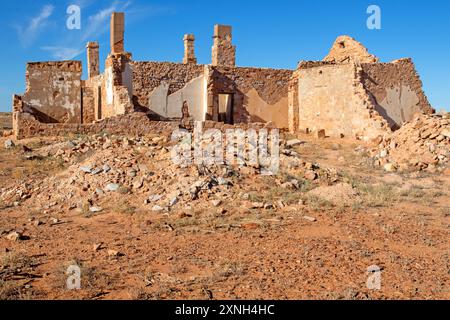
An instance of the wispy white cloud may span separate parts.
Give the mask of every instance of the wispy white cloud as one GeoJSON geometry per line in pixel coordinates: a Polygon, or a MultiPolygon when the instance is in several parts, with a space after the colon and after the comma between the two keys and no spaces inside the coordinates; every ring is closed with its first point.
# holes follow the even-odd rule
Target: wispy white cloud
{"type": "Polygon", "coordinates": [[[130,1],[122,2],[124,1],[114,1],[110,6],[97,12],[96,14],[89,17],[86,27],[83,30],[82,41],[86,41],[93,38],[96,38],[107,32],[109,29],[109,21],[110,17],[113,12],[124,11],[129,8],[132,2],[130,1]]]}
{"type": "Polygon", "coordinates": [[[78,56],[84,52],[84,48],[79,49],[75,48],[62,47],[54,46],[45,46],[41,47],[42,50],[50,52],[53,58],[59,60],[70,60],[78,56]]]}
{"type": "MultiPolygon", "coordinates": [[[[76,38],[65,38],[64,44],[52,46],[44,46],[40,49],[50,52],[54,59],[63,60],[70,60],[75,58],[84,52],[87,41],[94,41],[110,30],[109,29],[109,20],[112,13],[119,11],[124,11],[131,6],[132,1],[122,1],[116,0],[107,7],[100,10],[87,18],[86,22],[82,21],[82,26],[80,32],[76,38]]],[[[88,5],[88,1],[80,1],[80,4],[88,5]]]]}
{"type": "Polygon", "coordinates": [[[51,5],[45,5],[41,10],[38,15],[30,19],[26,27],[25,28],[21,26],[16,27],[18,32],[19,40],[21,41],[22,45],[26,47],[32,44],[41,31],[47,26],[49,19],[53,13],[55,7],[51,5]]]}
{"type": "MultiPolygon", "coordinates": [[[[75,58],[82,54],[85,50],[86,43],[89,41],[96,41],[109,31],[110,25],[109,21],[110,17],[113,12],[125,12],[127,22],[134,21],[157,15],[172,14],[175,12],[173,8],[148,5],[142,6],[134,5],[132,0],[114,0],[108,5],[89,16],[82,18],[81,30],[74,31],[64,30],[64,35],[58,38],[62,40],[51,45],[41,47],[42,50],[47,51],[51,54],[52,58],[60,60],[70,60],[75,58]]],[[[91,0],[76,0],[75,4],[82,6],[82,15],[88,9],[83,9],[90,6],[95,1],[91,0]]]]}

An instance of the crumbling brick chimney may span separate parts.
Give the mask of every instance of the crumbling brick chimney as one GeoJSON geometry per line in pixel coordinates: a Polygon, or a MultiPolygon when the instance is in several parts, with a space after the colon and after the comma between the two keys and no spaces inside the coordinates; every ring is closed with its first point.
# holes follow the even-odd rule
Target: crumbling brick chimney
{"type": "Polygon", "coordinates": [[[88,42],[87,47],[87,55],[88,73],[88,77],[89,79],[99,75],[99,46],[98,42],[88,42]]]}
{"type": "Polygon", "coordinates": [[[123,53],[124,51],[124,32],[125,18],[124,13],[113,12],[111,18],[111,52],[112,54],[123,53]]]}
{"type": "Polygon", "coordinates": [[[216,66],[235,67],[235,55],[236,47],[232,43],[232,27],[223,25],[215,25],[214,30],[214,34],[213,38],[214,40],[214,44],[212,48],[212,65],[216,66]]]}
{"type": "Polygon", "coordinates": [[[195,56],[194,46],[195,36],[192,34],[186,34],[184,37],[184,53],[183,64],[197,64],[197,60],[195,56]]]}

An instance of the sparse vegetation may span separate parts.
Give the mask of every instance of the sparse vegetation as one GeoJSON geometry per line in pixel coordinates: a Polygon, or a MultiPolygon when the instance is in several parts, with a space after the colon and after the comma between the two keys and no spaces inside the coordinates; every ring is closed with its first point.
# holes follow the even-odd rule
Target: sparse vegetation
{"type": "MultiPolygon", "coordinates": [[[[382,251],[375,252],[367,243],[383,240],[389,249],[395,241],[395,251],[412,261],[418,257],[410,248],[417,245],[444,271],[443,264],[437,255],[444,244],[442,237],[446,231],[442,222],[447,216],[446,178],[435,179],[434,174],[409,175],[389,174],[365,167],[356,154],[353,158],[347,154],[353,149],[341,140],[342,148],[326,148],[321,151],[326,163],[316,161],[314,141],[308,141],[297,149],[309,148],[308,159],[291,155],[288,160],[300,159],[297,165],[286,167],[277,176],[261,176],[252,168],[229,168],[225,166],[204,170],[174,167],[169,161],[170,155],[159,150],[167,145],[162,142],[145,141],[140,137],[122,149],[123,137],[119,136],[108,142],[115,147],[102,146],[107,142],[92,136],[74,143],[62,157],[57,156],[59,142],[42,139],[27,142],[35,151],[50,150],[44,157],[25,161],[20,148],[0,151],[2,178],[0,204],[2,212],[2,241],[14,252],[25,245],[30,254],[42,254],[43,264],[27,271],[32,277],[21,280],[1,279],[0,294],[9,299],[24,299],[46,297],[61,299],[164,299],[327,298],[335,296],[317,292],[317,279],[322,278],[336,297],[343,297],[355,275],[361,275],[361,265],[372,265],[375,258],[384,261],[389,269],[401,263],[382,251]],[[66,289],[67,260],[80,265],[83,276],[81,290],[70,291],[66,289]],[[352,165],[343,173],[333,165],[343,163],[336,159],[336,151],[351,159],[352,165]],[[12,230],[25,234],[21,241],[6,240],[12,230]],[[356,266],[348,264],[350,257],[360,259],[356,266]],[[332,275],[342,280],[342,284],[327,280],[332,275]],[[304,285],[305,291],[295,287],[298,283],[304,285]],[[44,276],[46,285],[40,279],[33,276],[44,276]],[[142,156],[152,154],[151,160],[142,156]],[[402,251],[405,242],[408,250],[402,251]],[[91,212],[91,207],[101,211],[91,212]]],[[[392,294],[383,292],[371,293],[363,292],[355,297],[393,298],[392,294]]],[[[418,286],[428,290],[435,281],[424,280],[418,286]]],[[[400,269],[398,279],[410,279],[411,274],[400,269]]],[[[424,269],[425,277],[443,278],[443,274],[431,273],[424,269]]],[[[398,291],[406,292],[400,284],[398,291]]],[[[411,296],[422,296],[422,291],[411,296]]]]}
{"type": "Polygon", "coordinates": [[[26,285],[28,283],[37,276],[32,273],[37,264],[34,259],[20,253],[8,253],[1,256],[0,275],[0,300],[29,300],[33,298],[34,294],[30,287],[26,285]]]}

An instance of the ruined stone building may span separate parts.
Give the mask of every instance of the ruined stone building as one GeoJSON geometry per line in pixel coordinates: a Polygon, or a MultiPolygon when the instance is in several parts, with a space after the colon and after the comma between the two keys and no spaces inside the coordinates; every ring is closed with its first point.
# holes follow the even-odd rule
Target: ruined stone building
{"type": "Polygon", "coordinates": [[[302,61],[296,70],[280,70],[235,66],[236,49],[232,40],[232,30],[230,26],[216,25],[214,29],[211,65],[198,65],[195,53],[195,36],[191,34],[184,35],[184,56],[181,63],[137,61],[132,59],[132,54],[125,51],[125,18],[123,13],[113,13],[111,19],[111,34],[110,53],[106,59],[104,73],[99,72],[99,45],[95,42],[87,43],[87,80],[82,80],[82,65],[80,61],[38,62],[27,63],[25,95],[13,97],[13,117],[14,131],[17,138],[39,135],[56,135],[69,132],[86,133],[106,131],[129,133],[144,133],[156,126],[172,125],[182,117],[183,101],[187,102],[191,119],[204,122],[210,127],[223,128],[235,125],[256,124],[288,129],[292,132],[313,132],[324,129],[328,135],[367,138],[375,137],[391,129],[395,129],[411,119],[416,112],[434,112],[422,90],[422,84],[410,58],[382,64],[360,44],[349,37],[339,37],[327,57],[322,61],[309,62],[302,61]]]}

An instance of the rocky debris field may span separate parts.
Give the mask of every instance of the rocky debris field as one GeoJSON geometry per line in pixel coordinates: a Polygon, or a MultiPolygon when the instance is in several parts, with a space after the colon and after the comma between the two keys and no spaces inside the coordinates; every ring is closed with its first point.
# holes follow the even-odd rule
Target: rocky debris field
{"type": "MultiPolygon", "coordinates": [[[[70,140],[49,145],[35,150],[22,145],[22,157],[28,161],[37,161],[50,158],[68,168],[56,175],[37,180],[31,177],[20,184],[12,183],[10,187],[1,189],[0,200],[9,205],[25,205],[48,211],[75,210],[85,213],[102,211],[102,206],[109,206],[112,200],[128,199],[132,202],[147,205],[149,210],[157,212],[169,212],[175,207],[188,206],[196,202],[204,204],[216,194],[220,197],[236,197],[236,186],[244,184],[246,180],[260,175],[260,168],[253,166],[234,167],[226,165],[202,166],[192,166],[186,167],[174,164],[171,158],[170,143],[167,138],[158,136],[139,138],[96,136],[70,140]]],[[[283,174],[293,176],[285,181],[275,177],[268,177],[272,184],[287,190],[297,190],[302,188],[305,183],[332,183],[340,180],[337,171],[331,168],[322,168],[317,164],[305,162],[292,148],[295,140],[285,142],[280,161],[284,169],[283,174]]],[[[6,140],[5,148],[15,148],[14,141],[6,140]]],[[[261,209],[266,206],[273,207],[274,203],[261,203],[261,209]]]]}
{"type": "Polygon", "coordinates": [[[415,170],[426,170],[433,172],[444,170],[450,158],[450,113],[443,115],[419,115],[411,122],[406,124],[400,129],[391,135],[386,137],[380,141],[378,148],[371,150],[371,154],[376,164],[383,166],[386,170],[390,172],[398,170],[402,171],[415,170]]]}
{"type": "Polygon", "coordinates": [[[276,175],[266,177],[256,165],[179,166],[173,163],[170,153],[174,144],[164,133],[137,137],[98,135],[32,139],[17,142],[9,138],[1,138],[0,163],[0,298],[5,299],[248,299],[375,299],[448,298],[448,249],[449,181],[446,158],[440,157],[448,149],[447,118],[418,119],[383,142],[387,155],[367,157],[368,151],[381,148],[369,144],[356,148],[354,142],[341,139],[314,140],[307,136],[283,136],[280,145],[280,172],[276,175]],[[373,166],[391,163],[400,168],[400,153],[430,150],[430,142],[435,143],[435,170],[389,173],[373,166]],[[67,267],[74,264],[82,268],[82,290],[71,291],[66,289],[67,267]],[[366,285],[368,266],[379,265],[383,276],[383,287],[379,290],[369,290],[366,285]],[[410,131],[418,127],[420,142],[410,131]]]}

